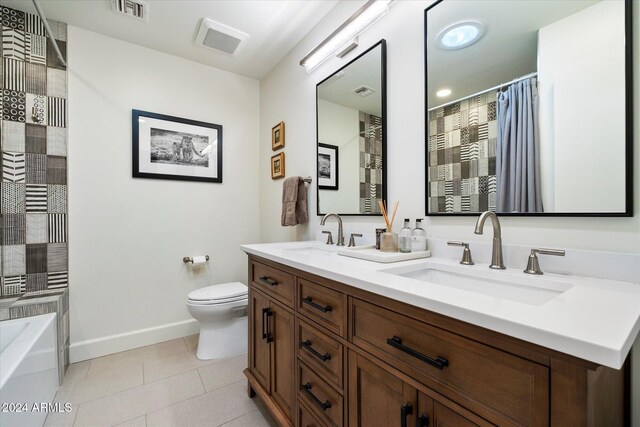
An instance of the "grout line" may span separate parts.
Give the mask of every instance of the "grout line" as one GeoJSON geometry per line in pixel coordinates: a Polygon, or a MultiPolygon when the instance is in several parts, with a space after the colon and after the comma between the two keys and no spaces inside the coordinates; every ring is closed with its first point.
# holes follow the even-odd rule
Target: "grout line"
{"type": "Polygon", "coordinates": [[[212,389],[209,391],[207,392],[211,392],[217,390],[234,385],[240,382],[242,382],[246,379],[239,379],[241,380],[234,381],[230,383],[216,387],[217,388],[212,389]]]}
{"type": "Polygon", "coordinates": [[[129,419],[119,422],[113,426],[117,426],[121,424],[127,423],[143,416],[145,417],[145,427],[146,425],[146,414],[142,414],[144,415],[139,415],[134,417],[130,419],[129,419]]]}
{"type": "Polygon", "coordinates": [[[89,365],[85,373],[85,374],[81,380],[86,380],[84,379],[88,378],[88,375],[91,368],[92,367],[93,359],[89,359],[89,365]]]}
{"type": "Polygon", "coordinates": [[[226,425],[240,418],[250,414],[259,410],[257,409],[251,411],[234,418],[225,422],[224,423],[217,426],[218,427],[224,427],[224,425],[226,425]]]}
{"type": "MultiPolygon", "coordinates": [[[[239,380],[221,387],[219,387],[210,391],[205,390],[204,388],[204,393],[199,394],[191,397],[171,404],[161,408],[159,408],[151,412],[146,414],[147,416],[151,414],[159,411],[182,403],[195,398],[209,393],[215,390],[217,390],[221,388],[230,386],[239,382],[243,381],[244,380],[239,380]]],[[[246,415],[245,413],[241,416],[246,415]]],[[[233,420],[228,421],[229,422],[233,420]]],[[[254,411],[249,411],[252,412],[254,411]]]]}
{"type": "MultiPolygon", "coordinates": [[[[96,357],[88,360],[93,364],[93,361],[100,359],[107,359],[106,363],[109,365],[114,364],[136,362],[141,362],[152,360],[157,360],[173,356],[187,352],[189,352],[189,350],[184,337],[174,339],[131,349],[96,357]],[[155,355],[152,357],[147,356],[126,358],[118,360],[118,358],[114,361],[109,361],[108,358],[115,358],[115,356],[131,352],[135,352],[145,348],[152,347],[169,342],[182,339],[184,346],[184,350],[169,354],[155,355]]],[[[91,368],[91,365],[87,372],[87,376],[91,368]]]]}
{"type": "Polygon", "coordinates": [[[195,370],[199,377],[204,390],[206,394],[208,392],[205,385],[201,375],[199,371],[199,368],[196,368],[195,370]]]}
{"type": "Polygon", "coordinates": [[[145,427],[149,426],[148,425],[147,418],[147,414],[144,415],[145,427]]]}
{"type": "Polygon", "coordinates": [[[147,419],[148,415],[152,414],[159,411],[178,405],[182,403],[201,396],[207,393],[205,389],[204,392],[185,399],[175,402],[161,408],[159,408],[146,414],[145,415],[145,425],[147,425],[147,419]]]}
{"type": "MultiPolygon", "coordinates": [[[[121,390],[115,391],[111,393],[88,400],[77,404],[79,408],[80,404],[84,404],[95,401],[101,399],[109,397],[113,395],[134,389],[146,385],[145,383],[144,385],[144,371],[143,374],[143,384],[135,385],[121,390]]],[[[69,393],[77,393],[77,391],[66,391],[69,393]]],[[[165,377],[168,378],[170,377],[165,377]]],[[[85,380],[80,380],[83,381],[85,380]]]]}
{"type": "MultiPolygon", "coordinates": [[[[202,395],[207,393],[205,389],[204,392],[182,400],[175,402],[146,414],[141,414],[131,419],[138,418],[143,415],[145,416],[145,426],[147,423],[147,415],[161,410],[181,403],[202,395]]],[[[113,393],[109,395],[94,399],[90,401],[84,402],[82,404],[86,404],[86,403],[105,398],[127,391],[137,388],[144,387],[148,384],[144,384],[137,386],[131,388],[113,393]]],[[[170,378],[179,375],[186,373],[184,372],[178,374],[163,378],[161,380],[170,378]]],[[[127,421],[122,421],[120,424],[127,421]]],[[[75,423],[75,417],[74,419],[74,425],[75,423]]],[[[77,418],[77,411],[76,416],[77,418]]]]}
{"type": "Polygon", "coordinates": [[[77,415],[79,411],[80,405],[82,404],[78,404],[76,408],[75,412],[71,426],[72,427],[74,427],[77,419],[77,415]]]}
{"type": "MultiPolygon", "coordinates": [[[[80,406],[81,405],[101,399],[107,398],[111,396],[145,386],[180,375],[183,375],[194,369],[200,379],[203,391],[201,393],[191,397],[171,404],[163,408],[156,409],[154,412],[183,402],[219,389],[233,385],[246,380],[243,378],[226,384],[220,385],[210,390],[207,390],[199,370],[200,367],[180,372],[149,382],[145,382],[144,366],[144,362],[136,362],[141,363],[142,367],[143,384],[137,385],[124,389],[77,404],[72,425],[75,425],[80,406]]],[[[212,364],[221,360],[229,360],[238,357],[246,357],[246,354],[223,359],[212,359],[212,362],[201,366],[202,367],[212,366],[212,364]]],[[[144,414],[145,418],[145,425],[147,425],[147,414],[144,414]]],[[[79,381],[79,382],[87,380],[85,379],[79,381]]],[[[177,353],[173,355],[181,354],[182,353],[177,353]]],[[[91,364],[90,365],[87,374],[88,374],[91,364]]],[[[249,413],[241,415],[242,416],[246,415],[249,413]]]]}
{"type": "Polygon", "coordinates": [[[148,384],[146,380],[145,369],[145,364],[146,363],[142,362],[142,373],[143,385],[144,385],[148,384]]]}

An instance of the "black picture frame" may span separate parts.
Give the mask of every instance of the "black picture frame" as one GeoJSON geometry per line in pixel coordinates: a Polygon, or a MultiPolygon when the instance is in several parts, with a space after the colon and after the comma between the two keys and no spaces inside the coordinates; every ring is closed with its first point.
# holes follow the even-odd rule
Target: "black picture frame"
{"type": "MultiPolygon", "coordinates": [[[[624,163],[625,171],[625,206],[624,211],[614,212],[525,212],[518,213],[510,212],[494,212],[499,216],[534,217],[632,217],[634,213],[633,205],[634,201],[633,169],[634,161],[633,146],[634,142],[633,129],[634,116],[633,99],[633,48],[632,43],[633,39],[632,30],[632,0],[625,0],[624,28],[625,58],[625,155],[624,163]]],[[[428,194],[429,184],[429,151],[428,142],[429,136],[428,132],[429,114],[428,96],[429,92],[427,66],[428,57],[427,36],[427,19],[429,10],[450,2],[452,0],[437,0],[424,10],[424,86],[425,108],[424,112],[425,128],[425,216],[455,217],[477,216],[482,212],[462,212],[452,213],[440,212],[434,213],[429,211],[429,199],[428,194]]]]}
{"type": "MultiPolygon", "coordinates": [[[[387,117],[387,63],[386,40],[381,38],[380,40],[368,48],[343,66],[333,72],[316,84],[316,142],[317,150],[319,145],[318,114],[318,88],[325,82],[377,47],[381,48],[380,74],[381,78],[381,93],[382,113],[381,117],[382,131],[382,159],[383,163],[382,174],[382,182],[381,199],[387,200],[387,178],[388,174],[387,153],[387,128],[388,124],[387,117]]],[[[319,190],[323,189],[318,183],[316,186],[316,214],[321,217],[327,213],[321,211],[320,195],[319,190]]],[[[365,216],[378,217],[383,215],[380,213],[357,213],[335,212],[341,216],[365,216]]]]}
{"type": "Polygon", "coordinates": [[[325,190],[339,190],[339,147],[334,145],[326,144],[322,143],[318,143],[317,159],[318,165],[318,188],[325,190]],[[321,180],[325,178],[322,175],[320,166],[321,158],[325,154],[320,152],[320,147],[328,151],[329,151],[330,160],[330,164],[332,165],[331,169],[333,169],[335,180],[331,179],[333,182],[333,184],[327,185],[321,185],[321,180]]]}
{"type": "Polygon", "coordinates": [[[134,109],[132,113],[132,177],[141,178],[219,183],[223,182],[222,170],[223,156],[223,129],[222,125],[134,109]],[[200,144],[212,135],[211,131],[215,129],[215,148],[210,150],[205,153],[208,157],[206,161],[197,159],[205,150],[197,151],[191,137],[184,136],[191,135],[199,139],[200,144]],[[162,151],[163,158],[158,152],[153,152],[153,140],[163,133],[162,149],[166,149],[169,143],[166,139],[173,139],[173,152],[162,151]],[[162,121],[162,128],[151,128],[152,124],[145,124],[146,118],[157,126],[162,121]],[[145,156],[141,156],[141,149],[150,156],[148,164],[144,160],[145,156]],[[149,171],[149,164],[160,171],[155,172],[149,171]],[[197,175],[188,175],[189,169],[193,170],[197,175]],[[209,167],[209,161],[215,159],[215,164],[209,167]],[[192,134],[197,128],[201,128],[200,133],[192,134]],[[177,138],[182,136],[182,140],[178,143],[177,138]],[[201,167],[206,167],[207,171],[202,171],[201,167]],[[166,173],[162,173],[162,169],[166,169],[166,173]],[[169,160],[166,156],[173,156],[169,160]],[[192,158],[195,153],[197,158],[192,158]]]}

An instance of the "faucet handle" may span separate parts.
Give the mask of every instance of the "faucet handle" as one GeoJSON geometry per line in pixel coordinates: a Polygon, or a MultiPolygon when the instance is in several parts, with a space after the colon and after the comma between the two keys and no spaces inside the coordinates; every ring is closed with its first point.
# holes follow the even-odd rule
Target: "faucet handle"
{"type": "Polygon", "coordinates": [[[540,268],[538,259],[537,254],[551,255],[558,256],[565,256],[565,250],[553,249],[539,248],[531,249],[530,255],[528,258],[528,262],[525,270],[522,271],[527,274],[542,275],[543,273],[540,268]]]}
{"type": "Polygon", "coordinates": [[[322,234],[327,234],[327,240],[326,244],[329,245],[333,245],[334,243],[332,238],[332,234],[331,231],[324,230],[326,231],[322,231],[322,234]]]}
{"type": "Polygon", "coordinates": [[[362,237],[362,234],[360,233],[351,233],[349,242],[348,247],[355,247],[355,241],[354,237],[362,237]]]}
{"type": "Polygon", "coordinates": [[[450,246],[457,246],[462,247],[464,248],[463,253],[462,260],[461,258],[460,264],[467,265],[474,265],[469,247],[469,243],[460,241],[449,241],[446,243],[450,246]]]}

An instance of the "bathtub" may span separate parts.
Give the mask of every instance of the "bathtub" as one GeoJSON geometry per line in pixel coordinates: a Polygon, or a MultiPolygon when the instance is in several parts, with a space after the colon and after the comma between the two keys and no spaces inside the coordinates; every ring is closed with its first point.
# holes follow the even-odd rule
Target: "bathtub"
{"type": "Polygon", "coordinates": [[[53,405],[48,405],[52,402],[59,384],[56,344],[56,313],[4,321],[0,322],[0,426],[41,426],[53,405]]]}

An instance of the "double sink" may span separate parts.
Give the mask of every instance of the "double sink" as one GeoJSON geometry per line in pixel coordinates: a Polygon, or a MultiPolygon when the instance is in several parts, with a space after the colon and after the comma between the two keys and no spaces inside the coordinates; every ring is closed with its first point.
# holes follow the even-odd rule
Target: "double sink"
{"type": "MultiPolygon", "coordinates": [[[[571,288],[571,284],[541,276],[526,275],[519,270],[493,270],[484,265],[465,266],[437,259],[427,259],[418,261],[413,261],[408,265],[379,269],[378,273],[404,277],[428,285],[436,285],[508,300],[534,305],[541,305],[559,296],[571,288]]],[[[328,262],[331,257],[337,257],[342,253],[335,247],[314,242],[310,242],[301,246],[290,247],[283,250],[293,255],[297,254],[328,262]]]]}

